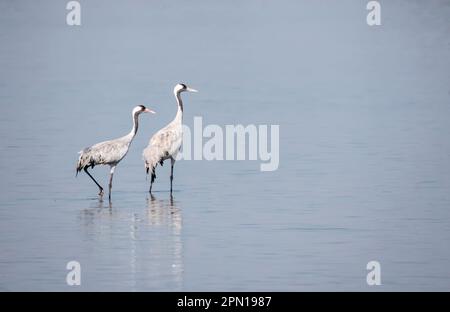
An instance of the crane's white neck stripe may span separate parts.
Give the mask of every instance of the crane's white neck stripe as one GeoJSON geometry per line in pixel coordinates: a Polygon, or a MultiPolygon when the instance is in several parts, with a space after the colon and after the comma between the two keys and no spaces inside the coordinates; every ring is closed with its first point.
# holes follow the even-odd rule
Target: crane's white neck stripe
{"type": "Polygon", "coordinates": [[[176,92],[175,95],[178,106],[178,107],[182,112],[183,110],[183,103],[181,97],[181,92],[176,92]]]}
{"type": "Polygon", "coordinates": [[[139,125],[139,115],[140,115],[139,111],[135,111],[133,110],[132,116],[133,122],[133,126],[129,134],[127,135],[130,137],[130,141],[133,139],[137,132],[139,125]]]}

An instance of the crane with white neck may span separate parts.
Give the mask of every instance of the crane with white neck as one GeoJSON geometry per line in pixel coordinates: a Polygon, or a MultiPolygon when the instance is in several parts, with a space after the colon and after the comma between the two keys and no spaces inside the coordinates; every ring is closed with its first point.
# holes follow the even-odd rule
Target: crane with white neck
{"type": "Polygon", "coordinates": [[[84,170],[88,176],[92,179],[99,189],[99,195],[103,197],[103,188],[88,171],[88,167],[93,168],[97,165],[110,165],[109,194],[109,200],[111,200],[111,194],[113,175],[117,165],[126,155],[138,129],[138,118],[141,113],[156,113],[142,105],[138,105],[132,110],[133,126],[130,132],[125,136],[112,140],[101,142],[86,148],[79,152],[80,155],[77,163],[76,170],[77,174],[82,170],[84,170]]]}
{"type": "Polygon", "coordinates": [[[173,176],[173,170],[177,155],[181,147],[183,138],[182,127],[183,109],[184,111],[183,103],[181,97],[181,92],[198,92],[198,91],[189,87],[181,83],[175,86],[173,91],[178,105],[177,113],[173,121],[153,135],[149,142],[148,146],[143,150],[143,157],[147,174],[151,171],[151,179],[149,192],[152,193],[152,186],[157,174],[155,171],[158,163],[162,166],[165,160],[169,159],[171,160],[170,191],[172,194],[173,176]]]}

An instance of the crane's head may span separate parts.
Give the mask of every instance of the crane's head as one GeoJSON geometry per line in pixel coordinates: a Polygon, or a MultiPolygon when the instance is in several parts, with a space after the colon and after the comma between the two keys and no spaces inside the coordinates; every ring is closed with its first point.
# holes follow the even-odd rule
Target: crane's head
{"type": "Polygon", "coordinates": [[[133,112],[133,115],[137,114],[146,113],[151,113],[155,114],[155,112],[153,110],[149,109],[142,105],[139,105],[134,108],[132,114],[133,112]]]}
{"type": "Polygon", "coordinates": [[[190,88],[184,84],[182,83],[178,84],[174,87],[174,94],[176,94],[187,91],[190,92],[198,92],[197,90],[190,88]]]}

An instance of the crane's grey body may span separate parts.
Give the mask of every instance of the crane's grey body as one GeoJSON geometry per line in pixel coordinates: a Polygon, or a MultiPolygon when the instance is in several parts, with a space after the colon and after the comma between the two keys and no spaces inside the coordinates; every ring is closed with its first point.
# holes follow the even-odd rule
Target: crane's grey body
{"type": "Polygon", "coordinates": [[[103,196],[103,189],[97,181],[92,176],[88,171],[88,167],[93,168],[97,165],[109,165],[111,168],[110,172],[109,191],[109,199],[111,199],[112,180],[115,168],[120,161],[125,157],[134,138],[137,132],[138,126],[138,116],[143,112],[154,112],[147,109],[143,106],[137,106],[132,110],[133,123],[133,127],[129,134],[119,138],[112,140],[101,142],[86,148],[79,152],[80,155],[78,160],[76,169],[77,173],[82,170],[84,170],[100,189],[99,195],[103,196]]]}
{"type": "Polygon", "coordinates": [[[158,163],[162,166],[165,160],[170,159],[171,161],[170,190],[172,193],[173,169],[177,155],[181,147],[183,135],[182,130],[183,104],[180,93],[185,91],[196,92],[198,91],[190,88],[183,84],[177,84],[174,89],[174,94],[176,98],[178,106],[177,113],[173,121],[153,135],[149,142],[148,146],[143,150],[143,157],[147,174],[151,171],[150,194],[151,192],[153,183],[156,177],[156,173],[155,171],[158,163]]]}
{"type": "Polygon", "coordinates": [[[106,165],[115,166],[125,157],[127,153],[132,140],[129,136],[125,136],[114,140],[105,141],[86,148],[79,152],[80,154],[79,160],[77,166],[77,171],[89,167],[93,168],[96,165],[106,165]]]}

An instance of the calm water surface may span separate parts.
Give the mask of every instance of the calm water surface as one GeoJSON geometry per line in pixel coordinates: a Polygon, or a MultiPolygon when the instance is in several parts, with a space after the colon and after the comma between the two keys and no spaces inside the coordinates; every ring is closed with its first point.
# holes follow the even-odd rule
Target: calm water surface
{"type": "MultiPolygon", "coordinates": [[[[0,282],[0,290],[69,291],[146,290],[450,290],[450,88],[450,5],[448,1],[407,1],[383,2],[382,27],[367,27],[365,3],[358,1],[321,2],[311,1],[222,1],[203,1],[160,3],[133,0],[133,6],[122,1],[82,1],[82,27],[70,27],[65,24],[65,2],[0,1],[0,282]],[[151,135],[172,119],[177,109],[171,89],[178,82],[185,82],[201,92],[185,95],[185,124],[192,126],[194,116],[202,116],[204,124],[280,124],[280,167],[275,172],[260,172],[258,161],[181,161],[176,164],[173,199],[168,192],[170,165],[159,169],[153,198],[148,193],[141,153],[151,135]],[[142,115],[140,129],[129,153],[116,170],[112,205],[98,200],[96,187],[84,173],[75,178],[76,153],[87,145],[126,134],[131,127],[130,109],[140,103],[157,110],[157,115],[142,115]],[[375,289],[366,285],[366,264],[373,259],[381,263],[383,285],[375,289]],[[66,263],[72,260],[81,262],[82,286],[66,286],[66,263]]],[[[96,167],[92,173],[106,186],[108,168],[96,167]]]]}

